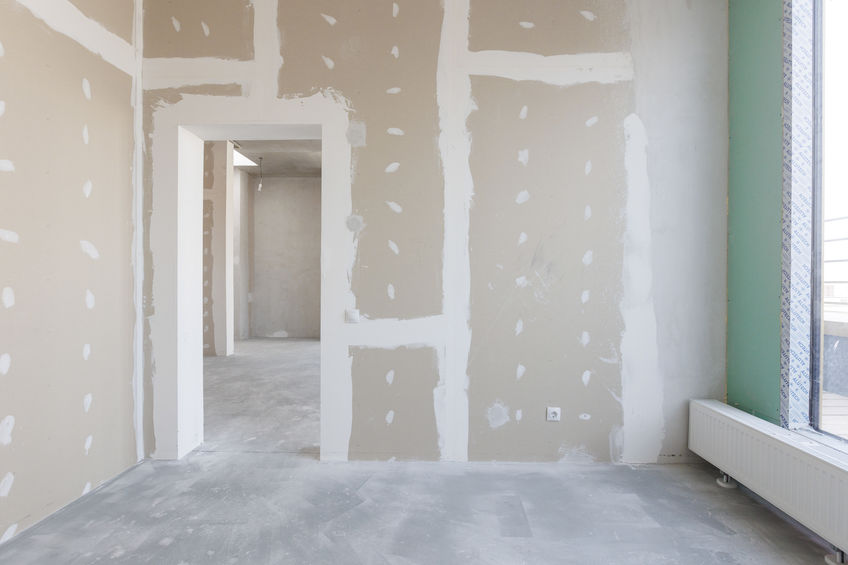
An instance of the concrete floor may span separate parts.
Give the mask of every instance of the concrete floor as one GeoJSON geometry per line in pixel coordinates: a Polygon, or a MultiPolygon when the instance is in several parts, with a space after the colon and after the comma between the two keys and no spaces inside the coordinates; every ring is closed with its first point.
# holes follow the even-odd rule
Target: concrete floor
{"type": "Polygon", "coordinates": [[[319,405],[320,383],[320,343],[316,340],[255,339],[236,343],[236,354],[229,357],[208,357],[204,359],[204,443],[200,450],[206,452],[255,452],[303,454],[317,459],[319,455],[320,423],[319,405]]]}
{"type": "Polygon", "coordinates": [[[704,465],[671,465],[634,468],[594,463],[527,464],[481,463],[466,464],[357,462],[345,464],[320,464],[315,458],[318,429],[318,342],[264,340],[238,343],[236,356],[206,361],[207,444],[178,462],[146,461],[0,547],[0,563],[25,564],[153,563],[158,564],[440,564],[454,563],[603,565],[608,564],[819,564],[827,548],[740,491],[717,488],[714,469],[704,465]]]}

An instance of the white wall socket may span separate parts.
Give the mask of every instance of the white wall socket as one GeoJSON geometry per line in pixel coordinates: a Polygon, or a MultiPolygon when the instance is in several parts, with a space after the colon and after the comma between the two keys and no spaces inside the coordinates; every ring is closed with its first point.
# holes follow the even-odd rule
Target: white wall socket
{"type": "Polygon", "coordinates": [[[547,407],[546,416],[546,421],[559,422],[561,418],[561,411],[560,407],[547,407]]]}

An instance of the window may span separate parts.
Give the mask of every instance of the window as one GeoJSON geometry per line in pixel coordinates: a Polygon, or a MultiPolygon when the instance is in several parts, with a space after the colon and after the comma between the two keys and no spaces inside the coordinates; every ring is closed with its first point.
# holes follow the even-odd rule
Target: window
{"type": "Polygon", "coordinates": [[[845,58],[848,54],[848,3],[844,0],[822,0],[817,48],[818,62],[818,93],[819,117],[817,141],[819,145],[816,188],[814,262],[814,275],[813,345],[811,411],[812,424],[820,430],[848,440],[848,75],[844,71],[845,58]]]}

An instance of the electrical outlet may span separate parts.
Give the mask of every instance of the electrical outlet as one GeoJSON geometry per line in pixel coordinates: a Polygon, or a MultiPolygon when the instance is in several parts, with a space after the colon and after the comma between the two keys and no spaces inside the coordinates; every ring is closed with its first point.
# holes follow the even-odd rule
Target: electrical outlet
{"type": "Polygon", "coordinates": [[[561,411],[560,407],[547,407],[546,416],[547,421],[555,422],[559,422],[561,419],[561,411]]]}

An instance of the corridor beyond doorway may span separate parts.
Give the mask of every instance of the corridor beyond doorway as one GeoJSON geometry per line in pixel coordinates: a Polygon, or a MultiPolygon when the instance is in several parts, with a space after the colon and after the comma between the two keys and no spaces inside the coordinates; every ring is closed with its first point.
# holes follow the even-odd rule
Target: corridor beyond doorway
{"type": "Polygon", "coordinates": [[[251,339],[236,342],[234,356],[204,357],[204,389],[205,441],[199,451],[216,452],[248,452],[304,454],[317,459],[319,455],[320,423],[319,410],[320,341],[315,339],[251,339]]]}

